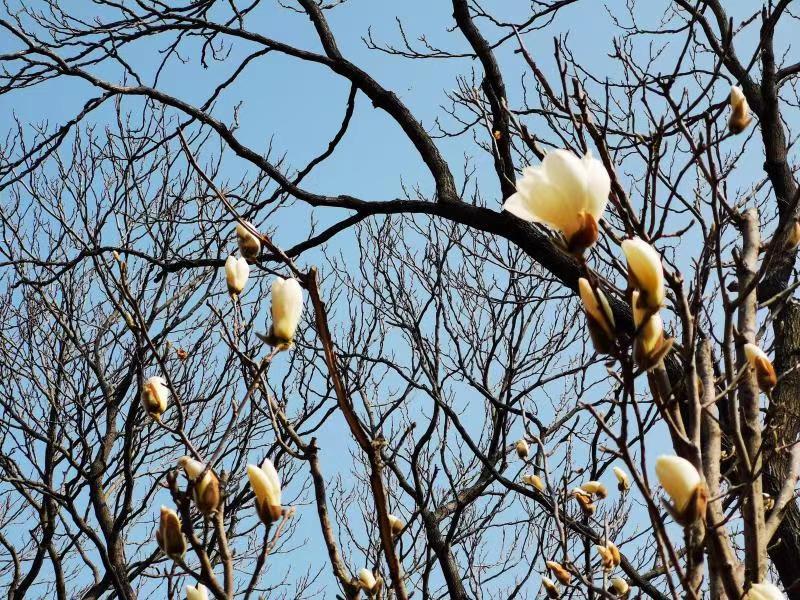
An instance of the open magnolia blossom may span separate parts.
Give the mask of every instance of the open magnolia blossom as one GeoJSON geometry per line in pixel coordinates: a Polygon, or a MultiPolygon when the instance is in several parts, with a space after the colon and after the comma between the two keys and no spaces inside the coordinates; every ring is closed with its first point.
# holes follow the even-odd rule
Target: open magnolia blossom
{"type": "Polygon", "coordinates": [[[281,483],[277,472],[272,462],[267,457],[260,467],[251,464],[247,465],[247,472],[251,487],[256,497],[256,510],[263,523],[270,525],[279,519],[283,511],[281,501],[281,483]]]}
{"type": "Polygon", "coordinates": [[[621,561],[621,556],[619,550],[613,542],[609,541],[604,545],[596,545],[595,547],[600,557],[603,568],[607,571],[611,571],[619,565],[621,561]]]}
{"type": "Polygon", "coordinates": [[[381,576],[376,578],[372,571],[366,568],[361,568],[358,573],[358,578],[361,588],[371,596],[377,595],[381,588],[383,583],[381,576]]]}
{"type": "Polygon", "coordinates": [[[580,489],[599,498],[606,498],[608,495],[608,491],[606,487],[602,482],[596,481],[588,481],[581,485],[580,489]]]}
{"type": "Polygon", "coordinates": [[[534,474],[524,474],[521,479],[523,483],[531,486],[540,491],[544,491],[545,487],[544,483],[540,477],[534,474]]]}
{"type": "Polygon", "coordinates": [[[700,474],[690,461],[677,456],[671,456],[661,455],[656,461],[655,470],[661,485],[672,500],[672,504],[667,506],[675,521],[684,526],[690,525],[705,515],[708,498],[708,490],[700,474]]]}
{"type": "Polygon", "coordinates": [[[779,588],[770,582],[766,582],[752,584],[750,588],[745,595],[745,600],[783,600],[786,598],[779,588]]]}
{"type": "Polygon", "coordinates": [[[250,268],[245,258],[240,256],[240,257],[229,256],[226,261],[225,266],[225,271],[226,281],[229,293],[235,297],[242,293],[246,285],[249,275],[250,268]]]}
{"type": "Polygon", "coordinates": [[[628,268],[628,278],[630,286],[639,291],[637,306],[655,313],[664,303],[665,292],[663,268],[660,255],[651,245],[639,238],[633,238],[622,241],[621,247],[626,257],[628,268]]]}
{"type": "Polygon", "coordinates": [[[520,459],[525,460],[529,455],[529,445],[526,440],[521,439],[516,442],[515,447],[517,453],[520,459]]]}
{"type": "Polygon", "coordinates": [[[604,354],[611,354],[616,336],[614,316],[607,299],[603,292],[598,288],[593,288],[588,280],[584,278],[579,278],[578,283],[579,293],[587,319],[590,336],[597,352],[604,354]]]}
{"type": "Polygon", "coordinates": [[[299,282],[293,278],[284,279],[277,277],[273,282],[271,288],[271,302],[272,324],[269,337],[271,344],[275,346],[289,347],[292,343],[302,314],[303,306],[303,293],[299,282]]]}
{"type": "Polygon", "coordinates": [[[557,580],[564,585],[569,585],[572,578],[572,574],[563,566],[559,563],[554,561],[547,561],[546,566],[557,580]]]}
{"type": "Polygon", "coordinates": [[[181,521],[176,512],[166,506],[162,506],[160,510],[160,517],[159,526],[156,532],[156,541],[163,552],[168,556],[174,558],[180,558],[185,554],[187,547],[186,541],[181,529],[181,521]]]}
{"type": "Polygon", "coordinates": [[[624,492],[630,489],[630,484],[628,475],[621,468],[617,467],[613,467],[613,472],[616,478],[618,483],[618,487],[619,491],[624,492]]]}
{"type": "Polygon", "coordinates": [[[639,305],[639,290],[634,290],[632,294],[632,307],[635,325],[637,332],[634,342],[634,357],[638,365],[643,369],[650,370],[659,365],[671,348],[673,340],[664,338],[663,322],[659,313],[650,313],[650,309],[639,305]]]}
{"type": "Polygon", "coordinates": [[[505,201],[503,209],[526,221],[540,223],[560,232],[565,238],[568,251],[579,255],[595,243],[598,237],[598,223],[606,208],[611,187],[610,178],[602,162],[588,153],[582,159],[566,149],[549,151],[539,166],[530,166],[523,169],[523,176],[516,181],[516,192],[505,201]]]}
{"type": "Polygon", "coordinates": [[[756,376],[756,380],[761,391],[768,393],[774,388],[777,383],[777,376],[774,367],[766,354],[762,349],[755,344],[751,343],[744,344],[744,351],[749,364],[754,371],[756,376]]]}
{"type": "Polygon", "coordinates": [[[254,260],[258,258],[261,248],[261,244],[259,239],[253,232],[255,229],[249,221],[244,221],[237,224],[236,229],[238,244],[241,256],[247,259],[254,260]]]}
{"type": "Polygon", "coordinates": [[[728,123],[730,132],[734,134],[738,134],[744,131],[748,127],[752,120],[749,105],[740,87],[732,85],[730,95],[730,104],[731,112],[728,123]]]}
{"type": "Polygon", "coordinates": [[[154,376],[149,378],[144,382],[140,397],[141,404],[149,416],[160,422],[161,415],[166,411],[170,393],[164,378],[159,376],[154,376]]]}
{"type": "Polygon", "coordinates": [[[393,536],[397,536],[401,533],[405,526],[405,522],[393,515],[389,513],[388,519],[391,531],[393,536]]]}
{"type": "Polygon", "coordinates": [[[614,577],[609,580],[609,587],[608,591],[616,596],[621,597],[627,596],[630,590],[629,584],[623,579],[618,577],[614,577]]]}
{"type": "Polygon", "coordinates": [[[208,600],[208,596],[206,587],[198,582],[197,587],[186,585],[186,600],[208,600]]]}
{"type": "Polygon", "coordinates": [[[560,597],[560,593],[555,583],[547,577],[542,576],[541,581],[542,585],[547,595],[551,600],[555,600],[560,597]]]}
{"type": "Polygon", "coordinates": [[[199,511],[205,515],[209,515],[215,512],[219,506],[220,498],[219,480],[212,470],[206,470],[206,465],[185,455],[178,462],[178,466],[183,469],[188,479],[193,482],[194,488],[194,497],[195,503],[199,511]],[[200,477],[205,471],[205,474],[200,477]]]}

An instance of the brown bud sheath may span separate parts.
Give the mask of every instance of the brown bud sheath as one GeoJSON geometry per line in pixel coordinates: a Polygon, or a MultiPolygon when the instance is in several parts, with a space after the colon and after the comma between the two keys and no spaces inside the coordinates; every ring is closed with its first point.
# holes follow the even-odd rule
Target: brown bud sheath
{"type": "Polygon", "coordinates": [[[567,250],[572,254],[579,257],[583,255],[586,250],[591,247],[597,242],[599,235],[598,223],[592,215],[587,212],[582,211],[578,217],[580,220],[580,227],[567,241],[567,250]]]}
{"type": "Polygon", "coordinates": [[[176,512],[162,505],[161,509],[159,527],[156,532],[156,539],[159,546],[166,555],[172,557],[181,557],[185,554],[187,546],[185,539],[181,530],[181,522],[176,512]]]}

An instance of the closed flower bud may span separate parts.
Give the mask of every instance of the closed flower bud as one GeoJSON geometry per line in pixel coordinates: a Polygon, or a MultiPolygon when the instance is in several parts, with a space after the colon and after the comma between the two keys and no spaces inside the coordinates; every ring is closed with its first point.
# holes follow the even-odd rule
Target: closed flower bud
{"type": "Polygon", "coordinates": [[[199,511],[203,514],[207,516],[215,512],[219,505],[221,499],[218,479],[211,469],[206,471],[206,465],[185,455],[178,462],[178,466],[183,468],[188,479],[193,482],[194,496],[195,503],[199,511]],[[200,477],[205,470],[205,474],[200,477]]]}
{"type": "Polygon", "coordinates": [[[544,588],[547,595],[551,600],[556,600],[560,597],[560,593],[557,586],[553,581],[548,578],[543,576],[541,579],[542,587],[544,588]]]}
{"type": "Polygon", "coordinates": [[[765,393],[769,393],[777,383],[777,376],[774,368],[771,362],[765,353],[756,345],[748,342],[744,347],[745,354],[748,362],[754,371],[759,388],[765,393]]]}
{"type": "Polygon", "coordinates": [[[393,536],[398,536],[402,531],[405,527],[405,523],[397,517],[393,515],[389,514],[388,519],[391,530],[393,536]]]}
{"type": "Polygon", "coordinates": [[[651,314],[650,309],[639,306],[640,291],[634,290],[632,294],[632,305],[635,325],[637,329],[636,338],[634,342],[634,357],[638,365],[643,369],[650,370],[659,365],[671,348],[673,340],[664,338],[663,321],[658,313],[651,314]]]}
{"type": "Polygon", "coordinates": [[[618,487],[619,491],[624,492],[629,490],[630,486],[629,477],[623,470],[618,467],[613,467],[613,472],[618,482],[618,487]]]}
{"type": "Polygon", "coordinates": [[[585,517],[591,517],[595,512],[596,508],[592,501],[592,498],[590,494],[580,488],[575,488],[572,493],[580,507],[585,517]]]}
{"type": "Polygon", "coordinates": [[[602,162],[592,157],[588,152],[582,159],[567,150],[555,150],[547,153],[540,166],[525,167],[522,178],[516,181],[517,192],[504,201],[504,209],[526,221],[540,223],[560,232],[564,237],[568,251],[580,255],[597,241],[598,233],[598,223],[606,207],[611,186],[610,178],[602,162]]]}
{"type": "Polygon", "coordinates": [[[208,600],[207,590],[204,585],[198,583],[196,587],[190,586],[186,586],[186,600],[208,600]]]}
{"type": "Polygon", "coordinates": [[[770,494],[766,493],[762,493],[763,503],[765,510],[769,511],[773,509],[775,504],[775,500],[770,494]]]}
{"type": "Polygon", "coordinates": [[[272,302],[271,301],[272,323],[270,334],[273,345],[287,347],[291,346],[302,314],[303,304],[303,291],[298,281],[292,278],[284,279],[279,277],[273,281],[271,288],[272,302]]]}
{"type": "Polygon", "coordinates": [[[572,579],[572,575],[567,569],[557,562],[553,561],[547,561],[546,566],[557,580],[564,585],[569,585],[572,579]]]}
{"type": "Polygon", "coordinates": [[[616,335],[614,318],[606,297],[599,288],[594,289],[587,279],[581,277],[578,281],[579,293],[586,316],[590,335],[595,348],[598,353],[608,354],[612,351],[616,335]]]}
{"type": "Polygon", "coordinates": [[[787,251],[792,250],[797,247],[800,243],[800,221],[795,220],[790,227],[784,246],[784,250],[787,251]]]}
{"type": "Polygon", "coordinates": [[[140,396],[141,403],[147,414],[156,420],[160,421],[161,416],[166,410],[170,393],[165,380],[159,376],[153,376],[145,381],[140,396]]]}
{"type": "Polygon", "coordinates": [[[639,308],[648,309],[650,313],[656,311],[663,305],[665,297],[664,277],[660,254],[651,245],[639,238],[623,240],[621,247],[627,259],[629,284],[640,292],[636,304],[639,308]]]}
{"type": "Polygon", "coordinates": [[[529,446],[526,440],[521,439],[516,442],[515,447],[517,453],[520,459],[524,460],[528,458],[529,452],[529,446]]]}
{"type": "Polygon", "coordinates": [[[526,474],[522,476],[522,482],[526,484],[531,486],[540,491],[544,491],[545,485],[541,478],[536,475],[530,474],[526,474]]]}
{"type": "Polygon", "coordinates": [[[656,462],[656,474],[662,486],[672,500],[672,504],[667,505],[675,521],[684,526],[690,525],[705,515],[708,498],[708,490],[696,468],[689,461],[677,456],[660,456],[656,462]]]}
{"type": "Polygon", "coordinates": [[[608,591],[614,595],[618,597],[626,597],[630,590],[629,584],[623,579],[618,577],[614,577],[609,580],[610,585],[608,591]]]}
{"type": "Polygon", "coordinates": [[[159,527],[156,532],[156,539],[159,546],[166,555],[173,558],[180,558],[185,554],[187,547],[186,541],[182,532],[180,519],[175,511],[163,505],[160,510],[160,516],[159,527]]]}
{"type": "Polygon", "coordinates": [[[228,290],[231,296],[237,296],[242,293],[246,285],[249,275],[249,266],[244,257],[239,257],[229,256],[225,264],[225,273],[228,290]]]}
{"type": "Polygon", "coordinates": [[[590,481],[581,485],[581,489],[600,498],[606,498],[608,494],[608,491],[605,485],[598,481],[590,481]]]}
{"type": "Polygon", "coordinates": [[[241,256],[247,259],[254,260],[258,258],[260,253],[261,245],[259,238],[252,232],[256,230],[249,221],[237,222],[236,231],[239,249],[241,256]]]}
{"type": "Polygon", "coordinates": [[[747,600],[783,600],[786,598],[779,588],[770,582],[764,582],[760,583],[752,584],[750,588],[747,592],[744,597],[747,600]]]}
{"type": "Polygon", "coordinates": [[[359,584],[361,587],[368,595],[373,596],[377,595],[381,588],[383,583],[382,578],[378,577],[376,578],[371,570],[365,568],[359,569],[358,576],[359,584]]]}
{"type": "Polygon", "coordinates": [[[264,524],[270,525],[279,519],[283,512],[281,501],[281,483],[277,472],[273,464],[269,459],[265,459],[260,467],[251,464],[247,465],[247,472],[251,487],[256,497],[255,501],[257,513],[264,524]]]}
{"type": "Polygon", "coordinates": [[[595,547],[601,559],[602,565],[605,571],[610,571],[619,565],[621,558],[619,551],[614,543],[609,541],[606,545],[596,545],[595,547]]]}
{"type": "Polygon", "coordinates": [[[740,87],[736,86],[732,86],[730,94],[730,104],[731,112],[728,123],[730,132],[734,134],[738,134],[744,131],[748,126],[752,120],[748,103],[740,87]]]}

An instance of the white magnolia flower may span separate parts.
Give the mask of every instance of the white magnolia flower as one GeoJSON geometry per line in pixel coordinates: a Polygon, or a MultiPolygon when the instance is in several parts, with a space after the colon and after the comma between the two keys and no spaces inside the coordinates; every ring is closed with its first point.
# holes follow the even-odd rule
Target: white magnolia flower
{"type": "Polygon", "coordinates": [[[185,456],[178,460],[178,466],[183,468],[188,479],[194,482],[194,496],[195,502],[199,511],[206,515],[213,513],[217,509],[220,499],[219,481],[217,477],[210,468],[206,472],[206,465],[188,456],[185,456]],[[205,475],[198,479],[205,470],[205,475]]]}
{"type": "Polygon", "coordinates": [[[303,311],[303,294],[302,289],[298,281],[292,278],[284,279],[277,277],[271,285],[272,302],[271,306],[272,316],[272,336],[278,344],[290,344],[294,337],[303,311]]]}
{"type": "Polygon", "coordinates": [[[663,269],[660,254],[650,245],[639,237],[622,241],[621,247],[627,259],[629,280],[632,286],[640,291],[639,302],[642,308],[648,308],[655,311],[663,305],[665,296],[663,269]]]}
{"type": "Polygon", "coordinates": [[[749,105],[745,96],[740,87],[736,86],[732,86],[730,94],[730,101],[731,113],[729,119],[729,130],[734,134],[738,134],[744,131],[752,121],[749,105]]]}
{"type": "Polygon", "coordinates": [[[159,376],[154,376],[147,379],[144,383],[140,397],[141,403],[146,412],[152,417],[159,421],[161,416],[167,409],[167,404],[170,394],[169,389],[164,378],[159,376]]]}
{"type": "Polygon", "coordinates": [[[245,257],[239,257],[229,256],[225,264],[225,273],[228,290],[231,295],[237,295],[241,294],[245,287],[249,276],[250,269],[245,257]]]}
{"type": "Polygon", "coordinates": [[[663,456],[658,457],[655,468],[657,476],[662,486],[672,500],[671,512],[676,520],[683,525],[688,525],[704,515],[708,497],[708,492],[700,474],[690,461],[677,456],[663,456]]]}
{"type": "Polygon", "coordinates": [[[504,201],[504,209],[524,220],[543,224],[564,234],[569,251],[581,253],[595,243],[598,233],[598,223],[606,207],[611,187],[610,178],[602,162],[592,157],[590,152],[581,158],[566,150],[555,150],[547,153],[541,165],[525,167],[522,178],[516,181],[517,192],[504,201]]]}
{"type": "Polygon", "coordinates": [[[785,597],[779,588],[770,582],[766,582],[752,584],[745,596],[746,600],[784,600],[785,597]]]}
{"type": "Polygon", "coordinates": [[[613,472],[618,482],[618,489],[621,491],[626,491],[630,488],[630,484],[628,475],[621,468],[617,467],[613,467],[613,472]]]}
{"type": "Polygon", "coordinates": [[[524,460],[528,457],[529,453],[529,445],[526,440],[520,438],[515,444],[515,448],[518,455],[520,459],[524,460]]]}
{"type": "Polygon", "coordinates": [[[237,223],[236,230],[237,237],[240,254],[247,259],[256,260],[260,254],[261,244],[259,238],[251,232],[255,229],[249,221],[237,223]]]}
{"type": "Polygon", "coordinates": [[[388,518],[389,523],[393,536],[398,536],[405,526],[405,522],[393,515],[389,513],[388,518]]]}
{"type": "Polygon", "coordinates": [[[744,351],[748,362],[755,372],[757,381],[760,389],[765,392],[769,392],[777,383],[777,376],[774,367],[765,352],[755,344],[747,343],[744,347],[744,351]]]}
{"type": "Polygon", "coordinates": [[[181,557],[185,554],[187,546],[181,528],[181,520],[175,511],[165,506],[161,506],[160,515],[159,527],[156,532],[156,539],[159,546],[166,555],[172,557],[181,557]]]}
{"type": "Polygon", "coordinates": [[[358,571],[357,577],[362,588],[370,594],[376,593],[380,588],[382,581],[380,578],[376,578],[371,570],[363,568],[358,571]]]}
{"type": "Polygon", "coordinates": [[[187,600],[208,600],[207,590],[204,585],[198,583],[196,587],[192,586],[186,586],[186,596],[187,600]]]}
{"type": "Polygon", "coordinates": [[[270,525],[280,517],[282,511],[281,502],[281,484],[279,476],[273,464],[269,459],[265,459],[260,467],[251,464],[247,465],[247,472],[251,487],[256,497],[256,509],[263,522],[270,525]]]}

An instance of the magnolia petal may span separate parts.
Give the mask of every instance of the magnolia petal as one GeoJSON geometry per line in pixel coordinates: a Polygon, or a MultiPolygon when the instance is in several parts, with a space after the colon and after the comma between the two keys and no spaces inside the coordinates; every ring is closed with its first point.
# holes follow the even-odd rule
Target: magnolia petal
{"type": "Polygon", "coordinates": [[[662,486],[672,500],[678,512],[683,512],[695,494],[698,487],[702,482],[701,476],[695,467],[687,460],[677,456],[669,456],[663,455],[657,458],[655,469],[657,476],[662,486]]]}

